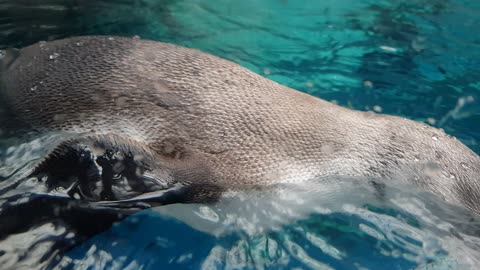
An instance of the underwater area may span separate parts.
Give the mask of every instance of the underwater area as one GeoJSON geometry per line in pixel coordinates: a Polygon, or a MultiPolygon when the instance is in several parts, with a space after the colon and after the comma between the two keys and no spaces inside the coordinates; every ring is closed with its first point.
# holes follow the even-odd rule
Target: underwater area
{"type": "MultiPolygon", "coordinates": [[[[19,48],[38,42],[84,35],[114,35],[161,41],[197,49],[230,60],[279,83],[348,108],[401,116],[441,128],[480,155],[480,1],[452,0],[323,0],[242,0],[130,0],[0,0],[0,49],[19,48]]],[[[5,235],[0,229],[0,269],[359,269],[477,269],[480,265],[480,218],[459,206],[451,205],[434,195],[391,183],[380,197],[366,179],[335,177],[312,182],[307,186],[281,186],[274,192],[253,191],[228,195],[217,202],[208,204],[174,204],[141,211],[86,239],[75,243],[75,234],[53,217],[46,216],[37,226],[5,235]]],[[[56,135],[23,141],[3,137],[4,130],[0,126],[0,213],[9,201],[35,189],[38,183],[27,176],[31,167],[58,139],[56,135]]],[[[97,226],[98,220],[91,218],[81,226],[97,226]]]]}

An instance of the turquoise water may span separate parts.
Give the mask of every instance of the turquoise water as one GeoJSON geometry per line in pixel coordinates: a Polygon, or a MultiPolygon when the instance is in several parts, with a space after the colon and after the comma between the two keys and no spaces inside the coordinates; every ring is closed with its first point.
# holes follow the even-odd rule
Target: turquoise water
{"type": "MultiPolygon", "coordinates": [[[[299,90],[353,109],[370,110],[407,117],[444,129],[480,154],[480,2],[455,0],[325,1],[278,0],[212,1],[151,0],[81,1],[0,1],[0,48],[21,47],[35,42],[71,36],[98,34],[132,36],[168,42],[199,49],[236,62],[268,78],[299,90]]],[[[116,225],[111,229],[90,239],[49,263],[38,259],[50,252],[49,246],[68,236],[59,224],[50,226],[48,222],[42,227],[7,237],[0,242],[0,262],[8,268],[23,265],[52,268],[117,269],[211,268],[317,269],[475,269],[480,263],[480,222],[462,210],[446,204],[434,197],[400,187],[392,187],[386,198],[376,198],[373,191],[356,179],[348,179],[335,192],[319,185],[309,191],[285,189],[275,196],[261,195],[233,196],[213,205],[175,205],[141,212],[116,225]]],[[[34,151],[41,143],[4,146],[0,190],[9,180],[22,175],[16,168],[32,160],[34,151]]]]}

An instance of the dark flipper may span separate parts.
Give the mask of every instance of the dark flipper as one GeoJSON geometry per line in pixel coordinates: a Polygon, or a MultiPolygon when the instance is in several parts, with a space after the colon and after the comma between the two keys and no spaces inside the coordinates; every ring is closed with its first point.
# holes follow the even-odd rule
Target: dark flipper
{"type": "Polygon", "coordinates": [[[91,201],[120,200],[140,195],[146,192],[161,190],[168,188],[173,184],[166,168],[160,166],[153,153],[145,146],[133,141],[123,139],[117,136],[93,136],[64,141],[53,150],[34,170],[31,175],[41,179],[46,178],[45,184],[52,190],[60,187],[68,190],[68,195],[73,198],[91,201]]]}
{"type": "MultiPolygon", "coordinates": [[[[179,168],[172,165],[163,165],[170,160],[158,156],[146,146],[137,142],[115,136],[92,136],[72,139],[61,143],[42,160],[29,176],[39,178],[37,185],[45,185],[49,188],[42,194],[19,194],[0,198],[0,240],[12,235],[26,232],[50,223],[65,229],[63,235],[55,235],[55,228],[43,236],[42,241],[53,241],[54,245],[48,254],[62,254],[90,237],[110,228],[113,223],[141,210],[151,207],[177,203],[206,203],[216,201],[222,193],[224,189],[215,185],[207,184],[209,175],[203,167],[191,169],[187,166],[179,168]],[[66,237],[68,233],[73,233],[74,237],[66,237]]],[[[49,256],[45,261],[56,260],[49,256]]]]}

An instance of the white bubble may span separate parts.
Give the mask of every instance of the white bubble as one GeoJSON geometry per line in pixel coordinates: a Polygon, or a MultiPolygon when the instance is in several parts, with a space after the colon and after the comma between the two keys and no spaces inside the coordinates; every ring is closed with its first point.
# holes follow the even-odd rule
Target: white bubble
{"type": "Polygon", "coordinates": [[[200,217],[204,219],[215,223],[219,222],[219,217],[217,213],[211,208],[206,206],[202,206],[198,209],[199,211],[195,213],[200,217]]]}
{"type": "Polygon", "coordinates": [[[399,50],[398,49],[393,47],[383,45],[379,47],[381,48],[379,49],[381,49],[386,52],[395,53],[399,50]]]}
{"type": "Polygon", "coordinates": [[[366,88],[373,88],[373,83],[371,81],[367,80],[366,79],[363,83],[363,86],[366,88]]]}
{"type": "Polygon", "coordinates": [[[54,60],[58,58],[59,56],[60,58],[60,54],[55,52],[56,53],[54,53],[50,55],[49,54],[49,59],[52,60],[54,60]]]}

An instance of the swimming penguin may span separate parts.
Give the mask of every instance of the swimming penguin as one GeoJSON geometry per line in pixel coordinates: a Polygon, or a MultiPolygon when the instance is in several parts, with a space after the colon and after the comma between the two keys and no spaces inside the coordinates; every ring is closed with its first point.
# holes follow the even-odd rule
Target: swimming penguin
{"type": "Polygon", "coordinates": [[[24,132],[65,132],[65,139],[38,163],[31,175],[45,178],[48,187],[66,186],[70,197],[94,202],[105,207],[129,207],[139,202],[155,205],[179,202],[205,202],[227,190],[274,185],[278,183],[303,183],[326,176],[355,176],[401,182],[442,197],[449,202],[466,207],[480,215],[480,157],[456,139],[433,127],[399,117],[347,109],[276,83],[231,62],[199,51],[170,44],[133,38],[98,36],[87,36],[34,44],[17,51],[6,51],[1,64],[1,94],[4,105],[24,132]]]}

